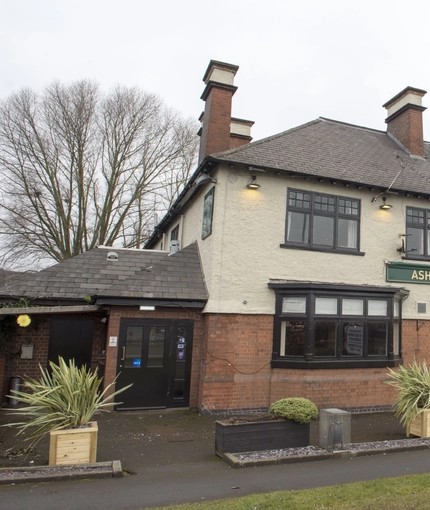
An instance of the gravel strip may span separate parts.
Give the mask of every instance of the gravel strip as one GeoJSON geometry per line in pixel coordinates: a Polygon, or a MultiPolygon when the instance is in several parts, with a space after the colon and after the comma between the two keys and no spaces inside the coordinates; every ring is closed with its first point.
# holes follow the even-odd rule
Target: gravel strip
{"type": "MultiPolygon", "coordinates": [[[[329,453],[331,451],[313,446],[306,447],[259,451],[238,453],[234,454],[235,458],[241,461],[268,459],[301,456],[299,457],[317,455],[329,453]]],[[[430,439],[416,438],[412,439],[394,440],[363,443],[352,443],[344,445],[342,449],[340,445],[335,450],[358,451],[367,451],[396,448],[420,446],[425,446],[430,447],[430,439]]]]}

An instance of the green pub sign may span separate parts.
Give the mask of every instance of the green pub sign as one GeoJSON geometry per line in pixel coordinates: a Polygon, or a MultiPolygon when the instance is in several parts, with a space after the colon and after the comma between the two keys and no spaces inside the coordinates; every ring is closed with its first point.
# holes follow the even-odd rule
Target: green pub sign
{"type": "Polygon", "coordinates": [[[424,284],[430,284],[430,265],[413,264],[409,264],[397,262],[391,262],[386,264],[386,281],[393,282],[415,283],[424,284]]]}

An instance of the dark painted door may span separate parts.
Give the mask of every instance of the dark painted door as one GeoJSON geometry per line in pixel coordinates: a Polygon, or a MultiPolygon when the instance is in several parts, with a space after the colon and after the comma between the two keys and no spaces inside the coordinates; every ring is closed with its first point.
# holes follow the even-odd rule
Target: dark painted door
{"type": "Polygon", "coordinates": [[[122,319],[120,325],[117,372],[118,376],[116,386],[117,390],[133,383],[133,386],[118,396],[116,400],[123,403],[116,405],[117,410],[174,407],[187,407],[189,403],[193,321],[189,320],[184,321],[160,319],[122,319]]]}
{"type": "Polygon", "coordinates": [[[48,360],[58,364],[59,355],[67,361],[73,358],[77,367],[86,366],[91,368],[91,362],[94,322],[93,319],[52,318],[51,325],[50,338],[48,356],[48,360]]]}

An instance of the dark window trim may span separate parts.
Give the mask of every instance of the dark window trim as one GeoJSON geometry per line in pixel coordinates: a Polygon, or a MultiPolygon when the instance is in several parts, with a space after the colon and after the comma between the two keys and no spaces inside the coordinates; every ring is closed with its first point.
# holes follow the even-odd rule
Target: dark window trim
{"type": "Polygon", "coordinates": [[[406,217],[405,221],[406,229],[406,234],[409,228],[413,228],[423,230],[424,234],[423,244],[424,254],[417,254],[414,252],[408,252],[408,241],[406,236],[406,252],[403,257],[404,259],[421,261],[430,260],[430,248],[427,244],[427,235],[430,231],[430,225],[428,224],[430,219],[430,209],[425,209],[425,208],[406,206],[406,217]],[[421,228],[418,223],[408,222],[408,211],[414,211],[412,210],[423,212],[424,214],[424,220],[421,228]]]}
{"type": "Polygon", "coordinates": [[[284,243],[279,244],[281,248],[294,249],[298,249],[312,251],[336,253],[362,256],[366,253],[360,252],[361,203],[361,199],[344,196],[292,188],[287,188],[286,212],[284,237],[284,243]],[[288,212],[295,212],[305,214],[309,216],[309,240],[307,244],[287,240],[288,212]],[[333,234],[333,242],[334,246],[326,246],[314,244],[312,239],[313,225],[313,218],[317,216],[324,216],[334,219],[333,234]],[[336,247],[339,235],[338,224],[339,219],[348,219],[357,221],[357,248],[336,247]],[[316,210],[314,208],[315,196],[330,198],[335,198],[335,211],[331,212],[316,210]],[[310,208],[289,206],[290,192],[298,193],[302,193],[310,196],[310,208]],[[350,215],[339,212],[339,200],[349,200],[358,203],[358,211],[357,215],[350,215]]]}
{"type": "Polygon", "coordinates": [[[318,247],[313,247],[295,244],[285,243],[281,243],[280,248],[293,249],[316,252],[321,252],[333,254],[345,254],[355,256],[365,256],[365,252],[357,251],[351,251],[347,249],[324,248],[318,247]]]}
{"type": "Polygon", "coordinates": [[[179,222],[171,231],[170,236],[170,240],[173,241],[177,241],[179,238],[179,222]]]}
{"type": "Polygon", "coordinates": [[[401,305],[399,317],[394,316],[395,301],[401,303],[405,296],[404,289],[391,287],[367,287],[348,285],[336,285],[312,283],[284,282],[270,282],[268,286],[276,291],[276,302],[272,359],[271,368],[324,369],[347,368],[372,368],[393,367],[399,365],[402,361],[401,353],[402,337],[401,327],[399,327],[399,354],[395,356],[393,352],[394,344],[394,324],[401,324],[401,305]],[[343,322],[354,321],[365,323],[364,352],[362,359],[339,355],[339,350],[336,351],[336,357],[313,357],[314,347],[314,328],[316,320],[331,320],[336,321],[338,335],[340,333],[343,322]],[[287,319],[305,322],[305,348],[304,356],[281,356],[281,323],[287,319]],[[388,335],[387,354],[381,355],[369,355],[367,351],[368,324],[374,322],[385,322],[388,326],[388,335]],[[326,314],[315,314],[314,305],[316,297],[336,297],[338,301],[337,315],[326,314]],[[340,298],[349,298],[364,299],[363,315],[342,315],[340,308],[340,298]],[[283,297],[306,297],[306,313],[282,313],[283,297]],[[388,300],[387,316],[374,316],[368,314],[368,301],[374,299],[388,300]]]}

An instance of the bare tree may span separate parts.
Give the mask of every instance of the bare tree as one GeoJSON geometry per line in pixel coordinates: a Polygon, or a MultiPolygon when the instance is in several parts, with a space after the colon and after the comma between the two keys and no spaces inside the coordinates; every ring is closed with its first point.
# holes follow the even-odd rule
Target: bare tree
{"type": "Polygon", "coordinates": [[[33,262],[43,259],[61,261],[101,244],[110,245],[118,244],[127,247],[141,247],[147,236],[153,218],[154,206],[166,209],[185,183],[195,162],[197,147],[196,126],[165,107],[157,96],[144,93],[134,88],[116,87],[107,97],[101,94],[97,85],[86,80],[67,86],[55,83],[46,88],[41,97],[29,90],[23,90],[11,96],[0,105],[0,232],[6,260],[33,262]]]}

